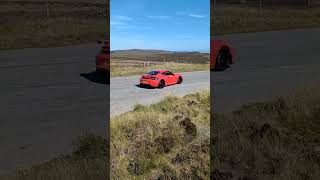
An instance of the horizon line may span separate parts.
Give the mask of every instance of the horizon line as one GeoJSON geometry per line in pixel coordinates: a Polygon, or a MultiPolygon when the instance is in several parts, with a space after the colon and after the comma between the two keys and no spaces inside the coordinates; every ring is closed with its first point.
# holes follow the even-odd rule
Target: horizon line
{"type": "Polygon", "coordinates": [[[147,49],[137,48],[129,48],[125,49],[110,49],[110,51],[118,51],[133,50],[140,50],[155,51],[165,51],[180,52],[210,52],[210,49],[205,50],[201,49],[203,50],[176,50],[160,49],[149,49],[145,48],[147,49]]]}

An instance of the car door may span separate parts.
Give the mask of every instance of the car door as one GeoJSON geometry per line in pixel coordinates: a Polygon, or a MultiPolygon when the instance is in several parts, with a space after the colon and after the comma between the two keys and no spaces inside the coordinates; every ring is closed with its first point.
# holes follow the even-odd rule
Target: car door
{"type": "Polygon", "coordinates": [[[167,71],[166,74],[168,78],[168,80],[170,84],[170,85],[175,84],[176,80],[176,79],[173,73],[169,71],[167,71]]]}
{"type": "Polygon", "coordinates": [[[167,72],[168,71],[166,71],[162,73],[163,77],[164,81],[165,79],[165,84],[168,85],[170,85],[171,84],[169,76],[167,72]]]}

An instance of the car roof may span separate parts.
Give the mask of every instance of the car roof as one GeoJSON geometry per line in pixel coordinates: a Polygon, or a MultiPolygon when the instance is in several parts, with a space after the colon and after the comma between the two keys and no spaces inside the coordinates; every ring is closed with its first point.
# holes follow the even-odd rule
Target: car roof
{"type": "Polygon", "coordinates": [[[165,72],[166,71],[168,70],[164,70],[158,69],[159,70],[154,70],[152,71],[157,71],[161,73],[165,72]]]}

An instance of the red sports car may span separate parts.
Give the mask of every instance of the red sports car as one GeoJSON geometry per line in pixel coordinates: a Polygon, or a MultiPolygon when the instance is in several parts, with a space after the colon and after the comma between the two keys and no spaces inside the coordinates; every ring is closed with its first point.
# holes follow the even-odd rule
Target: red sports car
{"type": "Polygon", "coordinates": [[[101,47],[98,54],[95,59],[96,69],[97,72],[109,73],[110,67],[110,44],[108,40],[103,41],[105,42],[99,41],[98,42],[99,45],[100,43],[101,47]]]}
{"type": "Polygon", "coordinates": [[[210,69],[213,70],[222,71],[230,67],[231,66],[229,65],[234,63],[235,50],[226,42],[222,40],[211,40],[210,43],[210,69]]]}
{"type": "Polygon", "coordinates": [[[140,86],[150,86],[156,88],[162,88],[169,85],[177,84],[181,84],[183,81],[181,74],[177,73],[173,73],[167,70],[155,70],[143,75],[140,79],[140,86]]]}

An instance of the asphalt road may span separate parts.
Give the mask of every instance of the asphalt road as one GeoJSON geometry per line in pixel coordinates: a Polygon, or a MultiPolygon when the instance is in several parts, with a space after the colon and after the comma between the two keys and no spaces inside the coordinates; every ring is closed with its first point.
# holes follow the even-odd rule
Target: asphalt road
{"type": "Polygon", "coordinates": [[[65,154],[72,150],[72,143],[80,135],[89,132],[104,136],[106,132],[107,115],[109,110],[108,103],[109,94],[108,87],[101,79],[95,78],[95,74],[90,72],[95,70],[94,63],[94,57],[98,50],[98,46],[93,44],[91,45],[86,45],[56,48],[40,49],[26,49],[18,50],[0,51],[0,79],[1,83],[0,90],[0,173],[7,172],[19,167],[27,167],[34,164],[57,157],[61,153],[65,154]]]}
{"type": "Polygon", "coordinates": [[[224,72],[215,72],[211,73],[211,82],[212,86],[211,90],[214,95],[212,99],[212,109],[216,112],[227,112],[239,108],[242,104],[260,101],[269,100],[277,96],[286,95],[295,91],[320,85],[320,29],[302,29],[300,30],[295,30],[255,33],[220,36],[216,38],[228,40],[236,50],[236,63],[231,68],[224,72]]]}
{"type": "Polygon", "coordinates": [[[210,75],[209,71],[204,71],[200,72],[193,72],[181,73],[184,80],[182,84],[168,86],[162,89],[152,89],[142,88],[138,87],[139,81],[140,76],[121,77],[111,78],[110,85],[110,108],[111,116],[115,116],[128,111],[131,111],[136,104],[148,105],[157,102],[161,100],[168,95],[181,96],[202,90],[210,88],[210,75]]]}

